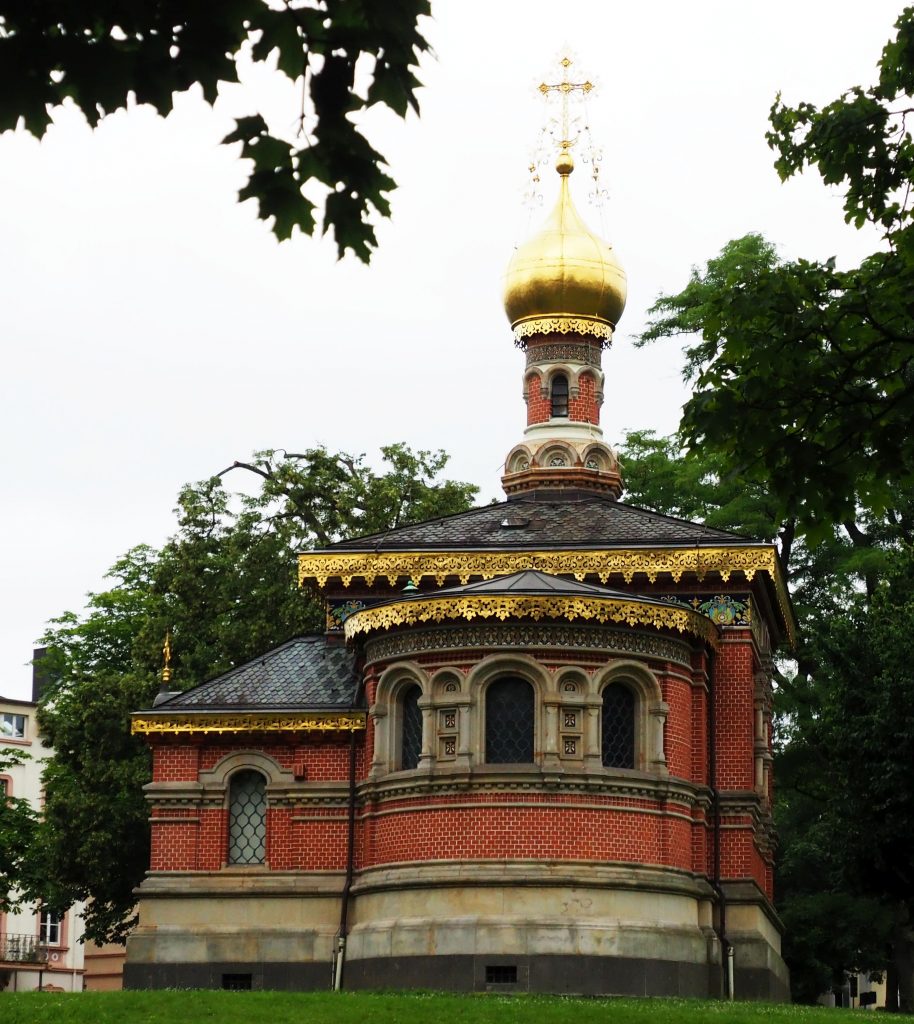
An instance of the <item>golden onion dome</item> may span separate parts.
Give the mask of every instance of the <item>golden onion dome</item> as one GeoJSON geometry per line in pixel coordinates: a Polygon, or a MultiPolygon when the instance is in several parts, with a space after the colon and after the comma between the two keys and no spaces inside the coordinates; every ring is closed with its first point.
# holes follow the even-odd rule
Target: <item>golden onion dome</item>
{"type": "Polygon", "coordinates": [[[560,197],[541,231],[517,249],[508,266],[505,277],[504,300],[506,312],[518,341],[535,334],[574,332],[593,335],[608,340],[624,309],[627,291],[626,276],[611,247],[588,229],[580,217],[571,198],[568,179],[574,167],[571,155],[563,150],[555,164],[561,180],[560,197]]]}

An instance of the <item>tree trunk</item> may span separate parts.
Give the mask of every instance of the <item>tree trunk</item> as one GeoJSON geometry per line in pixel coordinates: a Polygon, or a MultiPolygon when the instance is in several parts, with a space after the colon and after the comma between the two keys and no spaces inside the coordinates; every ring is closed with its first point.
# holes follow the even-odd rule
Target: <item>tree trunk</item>
{"type": "Polygon", "coordinates": [[[898,1001],[897,1010],[902,1013],[914,1013],[914,931],[911,927],[909,914],[905,908],[896,923],[893,936],[893,965],[897,973],[898,1001]]]}
{"type": "Polygon", "coordinates": [[[899,1012],[898,1001],[898,973],[894,963],[890,963],[887,968],[886,973],[886,988],[885,1011],[895,1013],[899,1012]]]}

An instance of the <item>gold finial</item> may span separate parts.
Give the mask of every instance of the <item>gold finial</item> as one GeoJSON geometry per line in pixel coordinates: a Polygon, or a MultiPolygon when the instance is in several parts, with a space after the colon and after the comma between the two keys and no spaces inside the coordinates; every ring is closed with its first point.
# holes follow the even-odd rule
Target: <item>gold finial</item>
{"type": "Polygon", "coordinates": [[[561,150],[566,151],[573,145],[575,140],[571,138],[571,121],[569,107],[569,102],[572,93],[579,92],[585,96],[593,90],[594,84],[589,80],[578,82],[569,81],[569,70],[574,62],[570,56],[564,55],[559,62],[562,69],[562,76],[561,81],[554,83],[542,82],[538,87],[540,93],[545,97],[551,92],[559,93],[562,107],[561,124],[562,137],[560,142],[561,150]]]}
{"type": "Polygon", "coordinates": [[[170,632],[167,631],[165,637],[162,649],[163,659],[162,680],[163,684],[170,682],[172,674],[170,666],[171,660],[171,653],[170,632]]]}

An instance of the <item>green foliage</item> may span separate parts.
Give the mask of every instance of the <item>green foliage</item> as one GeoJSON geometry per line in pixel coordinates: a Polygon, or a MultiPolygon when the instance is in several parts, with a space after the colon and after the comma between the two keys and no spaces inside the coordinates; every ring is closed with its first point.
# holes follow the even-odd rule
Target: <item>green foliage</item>
{"type": "MultiPolygon", "coordinates": [[[[914,907],[914,850],[909,839],[914,832],[914,791],[910,783],[910,767],[914,760],[914,675],[909,656],[909,636],[914,624],[914,556],[907,545],[893,554],[887,572],[870,599],[858,593],[843,616],[823,617],[818,629],[817,666],[806,689],[806,700],[791,701],[792,731],[776,762],[786,781],[779,795],[777,817],[785,848],[777,872],[785,918],[794,930],[786,950],[808,974],[799,973],[801,994],[811,998],[826,972],[834,982],[842,969],[879,969],[910,961],[914,907]]],[[[903,1003],[914,1010],[914,976],[899,971],[903,1003]]]]}
{"type": "Polygon", "coordinates": [[[897,491],[910,492],[914,483],[914,441],[908,426],[914,414],[914,315],[909,298],[914,288],[914,232],[910,204],[914,150],[906,120],[914,111],[909,100],[914,73],[914,8],[905,8],[896,24],[897,34],[883,51],[878,84],[869,89],[855,88],[821,110],[807,103],[790,109],[778,99],[772,108],[769,144],[779,152],[776,167],[784,179],[811,165],[827,183],[844,187],[846,219],[859,226],[871,222],[884,234],[885,246],[849,270],[839,270],[834,259],[780,261],[772,244],[754,234],[730,243],[702,269],[696,269],[680,294],[659,297],[641,343],[681,334],[695,338],[687,345],[685,375],[695,391],[685,407],[681,430],[689,449],[715,453],[742,478],[769,489],[778,500],[781,519],[793,518],[814,541],[828,534],[832,523],[853,519],[860,505],[878,514],[892,510],[897,491]]]}
{"type": "Polygon", "coordinates": [[[291,83],[302,82],[302,107],[295,139],[273,134],[259,111],[240,118],[223,143],[241,143],[241,155],[253,165],[239,198],[257,200],[261,219],[271,219],[277,239],[289,238],[295,226],[309,235],[315,228],[315,206],[301,191],[310,182],[319,182],[330,190],[324,206],[323,231],[333,230],[340,256],[350,249],[366,263],[376,242],[371,215],[390,216],[388,194],[396,184],[382,169],[384,161],[353,122],[358,113],[379,102],[404,117],[410,107],[418,113],[416,66],[419,56],[430,48],[418,28],[419,17],[430,15],[429,0],[324,0],[319,4],[292,2],[271,6],[261,0],[225,0],[219,3],[189,3],[178,0],[139,4],[125,0],[64,5],[7,0],[0,4],[0,132],[21,125],[40,138],[51,122],[53,107],[68,99],[81,109],[93,127],[107,114],[126,107],[130,98],[167,116],[176,94],[198,85],[207,104],[214,104],[221,84],[238,82],[239,57],[272,66],[291,83]],[[359,91],[354,91],[356,65],[360,76],[359,91]],[[314,117],[304,109],[306,92],[314,117]]]}
{"type": "MultiPolygon", "coordinates": [[[[27,876],[31,868],[29,853],[34,843],[38,819],[36,813],[25,799],[0,792],[0,913],[13,909],[22,899],[24,893],[13,891],[29,881],[27,876]]],[[[0,776],[12,767],[23,763],[29,759],[28,752],[5,748],[0,753],[0,776]]]]}
{"type": "MultiPolygon", "coordinates": [[[[110,589],[90,595],[83,615],[68,612],[52,622],[42,641],[49,649],[43,664],[53,682],[39,710],[41,728],[56,752],[45,773],[47,797],[44,821],[32,849],[29,894],[61,910],[76,900],[87,900],[86,937],[97,940],[122,939],[132,923],[133,892],[149,865],[147,814],[142,787],[149,779],[149,757],[145,743],[129,734],[129,713],[151,705],[157,690],[163,638],[170,631],[174,656],[172,685],[181,690],[219,674],[298,634],[323,630],[321,602],[297,588],[296,552],[360,533],[386,530],[415,520],[465,510],[477,492],[475,486],[439,478],[448,458],[441,452],[412,452],[402,444],[381,449],[388,469],[375,473],[361,456],[331,453],[321,447],[301,453],[258,452],[249,463],[236,463],[211,479],[182,488],[176,509],[178,529],[159,552],[141,544],[118,560],[109,573],[110,589]],[[260,485],[253,493],[231,493],[223,479],[241,471],[260,485]]],[[[13,866],[25,880],[25,865],[13,866]]]]}

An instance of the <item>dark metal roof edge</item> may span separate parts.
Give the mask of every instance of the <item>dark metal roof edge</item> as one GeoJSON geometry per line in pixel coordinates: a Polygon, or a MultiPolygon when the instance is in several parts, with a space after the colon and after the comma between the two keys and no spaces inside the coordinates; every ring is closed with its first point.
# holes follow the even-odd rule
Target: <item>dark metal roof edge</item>
{"type": "Polygon", "coordinates": [[[238,713],[252,714],[267,713],[319,713],[362,712],[366,711],[366,707],[349,704],[319,705],[258,705],[249,703],[234,705],[220,704],[187,706],[175,705],[168,707],[163,703],[153,708],[136,711],[130,714],[145,717],[163,714],[167,712],[185,715],[204,715],[238,713]]]}
{"type": "MultiPolygon", "coordinates": [[[[525,543],[512,545],[504,544],[485,546],[465,544],[416,544],[391,546],[383,549],[373,548],[346,548],[345,551],[355,554],[376,554],[390,552],[432,552],[489,553],[501,550],[527,551],[625,550],[634,548],[657,549],[675,549],[697,547],[771,547],[776,549],[776,541],[755,541],[733,536],[733,540],[716,538],[686,539],[680,542],[672,541],[653,542],[645,541],[620,542],[609,544],[597,541],[593,543],[581,542],[561,544],[548,543],[538,544],[525,543]]],[[[322,548],[299,552],[304,555],[315,554],[339,554],[341,549],[322,548]]]]}

